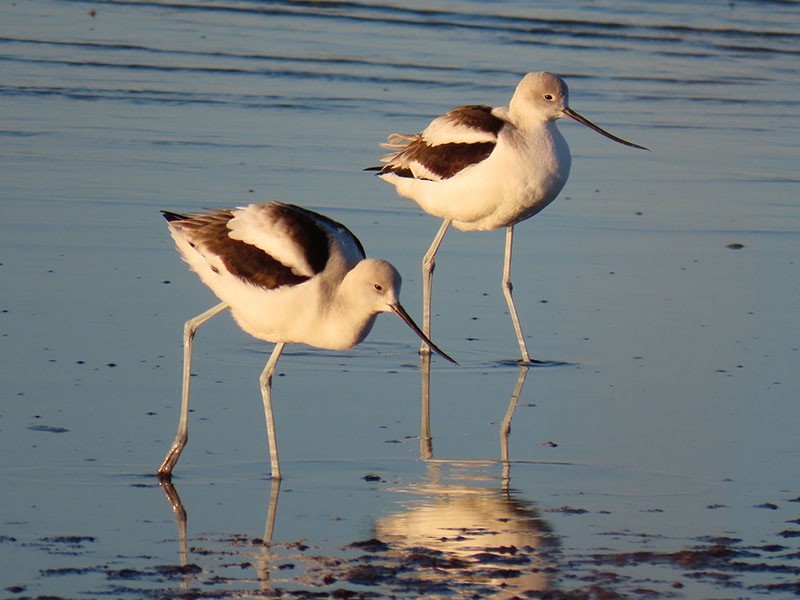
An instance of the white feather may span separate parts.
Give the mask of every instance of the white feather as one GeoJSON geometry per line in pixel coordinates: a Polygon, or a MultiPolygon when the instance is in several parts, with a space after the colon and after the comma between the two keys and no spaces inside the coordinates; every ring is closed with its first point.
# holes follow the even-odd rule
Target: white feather
{"type": "Polygon", "coordinates": [[[292,270],[294,274],[310,277],[314,276],[314,271],[307,261],[302,247],[294,241],[292,233],[296,228],[291,221],[279,212],[275,210],[273,205],[267,204],[258,205],[251,204],[246,207],[240,207],[232,211],[233,217],[228,223],[229,237],[256,246],[292,270]]]}
{"type": "Polygon", "coordinates": [[[474,128],[467,125],[462,121],[458,119],[457,115],[447,114],[433,120],[421,135],[425,142],[434,147],[442,144],[459,143],[497,142],[497,136],[492,132],[474,128]]]}

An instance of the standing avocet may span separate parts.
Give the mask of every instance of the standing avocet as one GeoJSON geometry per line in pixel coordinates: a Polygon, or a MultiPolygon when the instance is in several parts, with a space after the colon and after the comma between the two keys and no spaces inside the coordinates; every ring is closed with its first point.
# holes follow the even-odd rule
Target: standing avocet
{"type": "Polygon", "coordinates": [[[271,378],[285,343],[302,343],[322,348],[340,350],[352,348],[368,335],[379,312],[394,312],[439,354],[451,362],[456,362],[433,344],[417,326],[399,302],[401,276],[391,264],[379,259],[368,259],[360,242],[346,227],[320,214],[290,204],[266,203],[241,208],[186,215],[163,211],[173,238],[182,257],[222,302],[186,322],[184,330],[184,362],[181,413],[176,437],[158,472],[159,477],[169,479],[187,440],[192,347],[196,331],[205,322],[228,308],[241,329],[256,337],[276,344],[260,378],[266,420],[273,480],[281,478],[271,400],[271,378]]]}
{"type": "MultiPolygon", "coordinates": [[[[377,170],[380,177],[395,186],[399,195],[412,199],[425,211],[444,220],[423,260],[423,331],[430,336],[431,288],[436,253],[449,226],[465,231],[506,229],[505,253],[502,286],[520,347],[523,363],[531,362],[512,295],[511,264],[514,225],[537,214],[555,199],[567,181],[571,164],[571,156],[567,143],[555,125],[557,118],[570,117],[615,141],[635,148],[648,149],[617,137],[595,125],[568,107],[568,88],[560,77],[547,72],[527,73],[518,85],[508,107],[493,107],[482,105],[461,106],[435,119],[419,135],[391,134],[383,147],[394,151],[380,159],[387,165],[367,169],[377,170]]],[[[424,342],[421,351],[431,352],[424,342]]]]}

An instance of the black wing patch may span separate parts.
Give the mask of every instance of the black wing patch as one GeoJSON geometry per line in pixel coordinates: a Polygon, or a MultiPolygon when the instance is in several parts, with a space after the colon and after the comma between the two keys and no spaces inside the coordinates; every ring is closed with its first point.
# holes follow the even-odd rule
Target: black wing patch
{"type": "MultiPolygon", "coordinates": [[[[449,179],[467,167],[480,162],[488,157],[495,148],[495,143],[491,142],[461,143],[453,143],[430,146],[421,139],[410,144],[404,154],[406,160],[415,162],[437,176],[442,179],[449,179]]],[[[409,166],[394,167],[387,164],[380,173],[392,172],[401,177],[414,178],[413,168],[409,166]]]]}
{"type": "Polygon", "coordinates": [[[421,134],[416,136],[397,136],[408,140],[404,148],[401,143],[393,145],[391,136],[386,148],[398,148],[398,153],[387,157],[388,163],[381,168],[372,168],[367,170],[377,170],[378,174],[393,173],[401,177],[424,179],[431,179],[430,175],[443,179],[449,179],[467,167],[485,160],[494,150],[496,142],[489,139],[483,141],[469,142],[457,141],[460,134],[472,132],[484,132],[487,138],[495,138],[507,122],[493,114],[493,108],[485,105],[470,105],[457,108],[436,120],[453,127],[454,142],[440,141],[434,145],[421,134]]]}
{"type": "Polygon", "coordinates": [[[322,271],[327,263],[330,253],[329,246],[330,242],[328,233],[319,223],[323,223],[339,235],[345,235],[349,237],[360,253],[361,260],[366,257],[365,250],[359,239],[344,225],[326,216],[293,204],[276,204],[276,206],[293,211],[295,216],[303,221],[303,227],[299,228],[299,236],[294,240],[298,243],[305,241],[302,245],[306,252],[306,259],[316,273],[322,271]],[[308,243],[309,237],[315,238],[312,243],[308,243]],[[323,246],[320,234],[324,237],[325,244],[323,246]]]}
{"type": "MultiPolygon", "coordinates": [[[[206,214],[184,215],[162,211],[169,222],[176,222],[177,226],[184,231],[190,244],[218,256],[227,270],[237,277],[251,284],[268,289],[296,285],[307,281],[310,277],[298,274],[256,246],[229,237],[227,224],[233,216],[230,210],[218,210],[206,214]]],[[[327,237],[324,232],[315,227],[323,242],[324,252],[315,252],[308,262],[318,272],[323,269],[327,259],[327,237]]]]}
{"type": "Polygon", "coordinates": [[[493,114],[493,108],[486,105],[469,105],[457,108],[451,111],[446,115],[450,121],[458,122],[461,126],[497,135],[507,122],[493,114]]]}

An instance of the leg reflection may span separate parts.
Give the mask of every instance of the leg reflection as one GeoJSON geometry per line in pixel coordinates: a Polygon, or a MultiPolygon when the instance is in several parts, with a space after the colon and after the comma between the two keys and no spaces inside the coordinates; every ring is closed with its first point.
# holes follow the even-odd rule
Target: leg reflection
{"type": "Polygon", "coordinates": [[[271,479],[271,486],[269,503],[265,525],[264,536],[262,541],[261,550],[254,558],[259,581],[261,582],[262,589],[270,589],[271,565],[273,558],[272,544],[275,525],[278,501],[280,491],[281,479],[271,479]]]}
{"type": "Polygon", "coordinates": [[[180,564],[182,572],[181,585],[181,589],[188,590],[189,584],[193,577],[193,570],[189,570],[187,538],[187,514],[179,495],[173,484],[170,480],[163,479],[159,479],[159,485],[168,501],[173,511],[175,517],[178,534],[180,560],[180,564]]]}
{"type": "MultiPolygon", "coordinates": [[[[420,438],[420,458],[424,461],[433,460],[432,432],[430,414],[431,376],[430,371],[431,359],[429,354],[422,354],[421,359],[421,415],[420,438]]],[[[512,420],[528,374],[529,367],[521,364],[515,386],[510,396],[508,406],[500,427],[500,459],[503,464],[503,481],[507,486],[510,472],[509,442],[512,420]]]]}
{"type": "Polygon", "coordinates": [[[421,590],[453,591],[453,595],[466,594],[466,589],[474,593],[472,597],[511,598],[551,589],[555,578],[559,540],[552,528],[532,503],[521,498],[510,486],[510,457],[509,442],[512,420],[525,384],[529,367],[521,365],[500,426],[500,462],[503,468],[501,485],[493,478],[485,477],[484,469],[493,468],[498,460],[467,460],[434,458],[432,449],[430,358],[423,355],[421,362],[422,382],[422,400],[420,440],[421,459],[427,463],[427,471],[421,480],[398,490],[409,493],[411,500],[402,503],[403,510],[377,518],[372,536],[382,543],[381,549],[364,563],[373,569],[384,564],[390,569],[407,564],[411,555],[414,562],[407,579],[421,590]]]}
{"type": "Polygon", "coordinates": [[[510,466],[511,462],[509,456],[509,440],[511,428],[511,422],[527,377],[528,367],[521,366],[520,371],[516,385],[510,397],[508,407],[500,428],[501,459],[503,463],[503,489],[508,490],[510,483],[510,466]]]}
{"type": "MultiPolygon", "coordinates": [[[[180,586],[184,590],[188,590],[191,582],[201,570],[198,566],[190,564],[187,537],[187,513],[173,482],[160,479],[159,484],[173,511],[175,517],[178,535],[181,571],[183,575],[180,586]]],[[[272,543],[276,520],[277,508],[281,482],[277,479],[272,479],[263,540],[254,540],[258,549],[252,558],[262,587],[266,590],[270,589],[270,583],[271,563],[273,558],[272,543]]]]}
{"type": "Polygon", "coordinates": [[[428,598],[427,590],[437,597],[509,598],[534,597],[534,593],[551,589],[556,579],[559,539],[550,524],[533,503],[521,497],[517,491],[499,487],[496,478],[486,478],[487,461],[432,460],[427,463],[428,471],[412,484],[392,490],[409,496],[395,503],[399,509],[376,518],[371,537],[381,549],[347,563],[345,572],[359,572],[361,565],[369,572],[397,572],[401,574],[396,583],[400,589],[415,591],[428,598]]]}

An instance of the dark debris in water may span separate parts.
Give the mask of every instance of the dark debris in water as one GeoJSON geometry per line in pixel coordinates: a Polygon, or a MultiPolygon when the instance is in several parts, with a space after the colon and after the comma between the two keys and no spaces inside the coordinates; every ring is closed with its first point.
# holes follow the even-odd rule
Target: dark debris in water
{"type": "Polygon", "coordinates": [[[27,428],[32,431],[52,433],[57,433],[57,434],[69,432],[69,429],[61,427],[45,425],[32,425],[27,428]]]}
{"type": "Polygon", "coordinates": [[[383,552],[389,549],[388,545],[377,539],[373,538],[368,540],[351,542],[348,547],[363,550],[369,552],[383,552]]]}
{"type": "Polygon", "coordinates": [[[573,515],[578,515],[587,514],[589,511],[583,508],[568,506],[563,506],[559,508],[548,509],[547,513],[548,512],[557,512],[562,514],[573,515]]]}
{"type": "Polygon", "coordinates": [[[784,538],[800,538],[800,530],[792,530],[786,529],[788,530],[781,531],[779,535],[784,538]]]}
{"type": "Polygon", "coordinates": [[[78,545],[86,543],[91,543],[96,541],[96,537],[92,536],[70,535],[63,535],[61,536],[54,536],[41,538],[42,543],[43,542],[62,544],[78,545]]]}
{"type": "MultiPolygon", "coordinates": [[[[624,538],[641,549],[619,552],[608,546],[596,551],[569,549],[554,538],[537,543],[511,544],[487,543],[497,532],[480,526],[455,530],[458,535],[431,539],[430,545],[410,545],[391,535],[379,535],[351,542],[327,552],[300,541],[273,543],[245,534],[202,535],[192,539],[185,562],[158,562],[154,557],[112,558],[106,563],[86,564],[86,559],[95,556],[95,535],[58,535],[29,540],[4,535],[0,540],[8,545],[38,546],[63,560],[62,564],[39,571],[39,581],[57,582],[59,578],[80,579],[91,597],[135,598],[147,600],[180,599],[287,598],[482,598],[493,597],[577,600],[696,597],[696,586],[742,597],[800,594],[800,554],[792,543],[800,534],[798,528],[784,528],[755,545],[733,536],[702,536],[683,541],[663,536],[625,531],[605,531],[603,539],[624,538]]],[[[24,593],[32,582],[17,582],[5,589],[24,593]]],[[[565,506],[554,510],[568,515],[575,509],[565,506]]]]}
{"type": "Polygon", "coordinates": [[[40,574],[44,577],[55,577],[69,575],[84,575],[88,573],[94,572],[98,569],[91,567],[65,567],[61,568],[53,568],[40,570],[40,574]]]}
{"type": "Polygon", "coordinates": [[[399,571],[399,567],[393,567],[385,565],[363,564],[356,564],[350,568],[343,574],[341,578],[351,583],[362,585],[380,585],[385,582],[396,579],[399,571]]]}

